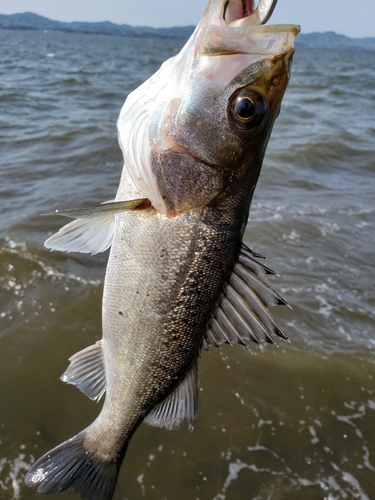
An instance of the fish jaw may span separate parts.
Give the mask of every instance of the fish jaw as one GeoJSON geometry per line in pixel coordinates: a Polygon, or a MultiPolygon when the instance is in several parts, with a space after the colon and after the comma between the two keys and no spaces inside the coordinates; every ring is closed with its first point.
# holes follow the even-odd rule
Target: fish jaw
{"type": "MultiPolygon", "coordinates": [[[[170,102],[168,110],[165,114],[156,143],[150,150],[149,162],[165,209],[157,208],[169,217],[174,217],[189,210],[200,208],[228,194],[236,188],[235,183],[247,181],[249,192],[253,190],[259,175],[267,144],[275,121],[279,113],[281,102],[289,80],[291,59],[295,50],[291,47],[274,56],[260,58],[232,77],[223,85],[211,81],[207,83],[207,75],[198,74],[195,83],[187,88],[183,99],[170,102]],[[264,108],[249,129],[236,121],[233,112],[236,99],[242,96],[252,95],[264,108]],[[197,97],[196,87],[201,89],[197,97]],[[206,85],[200,85],[204,80],[206,85]]],[[[219,62],[219,57],[215,57],[214,64],[225,65],[224,56],[219,62]]],[[[241,61],[242,55],[233,55],[241,61]]]]}
{"type": "Polygon", "coordinates": [[[243,165],[236,164],[240,157],[257,157],[257,165],[262,162],[264,151],[264,141],[259,137],[269,134],[279,110],[281,100],[288,82],[294,39],[300,29],[294,25],[254,26],[248,22],[251,16],[226,23],[217,13],[222,2],[211,2],[197,29],[179,54],[165,62],[157,73],[135,91],[130,94],[123,107],[118,122],[119,142],[123,152],[125,165],[142,196],[147,197],[158,211],[168,217],[175,217],[186,211],[199,208],[206,205],[228,188],[228,179],[236,168],[243,170],[243,165]],[[263,122],[262,127],[245,134],[238,134],[228,115],[228,105],[233,94],[253,84],[268,103],[268,119],[263,122]],[[277,81],[277,92],[273,91],[271,100],[269,89],[277,81]]]}

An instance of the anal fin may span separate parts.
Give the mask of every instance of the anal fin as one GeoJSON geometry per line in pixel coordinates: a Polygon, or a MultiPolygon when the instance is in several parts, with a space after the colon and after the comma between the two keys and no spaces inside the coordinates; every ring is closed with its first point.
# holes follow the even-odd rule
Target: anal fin
{"type": "Polygon", "coordinates": [[[106,389],[106,377],[103,353],[102,348],[102,342],[101,340],[92,345],[78,352],[69,358],[70,364],[66,371],[61,375],[61,380],[69,384],[74,385],[92,400],[100,400],[106,389]]]}
{"type": "Polygon", "coordinates": [[[174,391],[165,399],[151,410],[144,420],[147,423],[156,427],[163,427],[169,430],[179,429],[182,427],[184,420],[187,420],[189,429],[192,432],[197,417],[198,405],[198,377],[197,360],[194,364],[190,371],[174,391]]]}

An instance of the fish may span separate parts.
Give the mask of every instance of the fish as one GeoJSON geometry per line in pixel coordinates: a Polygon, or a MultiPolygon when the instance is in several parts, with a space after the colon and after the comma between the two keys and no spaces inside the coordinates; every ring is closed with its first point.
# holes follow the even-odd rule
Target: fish
{"type": "Polygon", "coordinates": [[[202,19],[181,52],[164,63],[156,73],[127,97],[118,120],[119,143],[124,157],[124,165],[115,199],[97,206],[63,210],[53,213],[74,219],[44,243],[48,249],[96,254],[110,248],[104,283],[102,310],[103,339],[72,356],[62,380],[75,386],[93,400],[105,399],[99,417],[85,429],[47,453],[33,464],[26,477],[26,484],[42,494],[59,492],[72,488],[83,500],[110,500],[114,495],[119,471],[132,436],[142,423],[171,430],[181,428],[185,423],[193,430],[198,410],[198,362],[203,351],[222,344],[275,343],[274,337],[288,339],[268,309],[287,302],[263,281],[262,276],[273,273],[242,240],[247,223],[252,198],[274,122],[277,117],[290,76],[294,40],[299,31],[298,25],[265,25],[276,1],[262,0],[256,9],[252,0],[210,0],[202,19]]]}

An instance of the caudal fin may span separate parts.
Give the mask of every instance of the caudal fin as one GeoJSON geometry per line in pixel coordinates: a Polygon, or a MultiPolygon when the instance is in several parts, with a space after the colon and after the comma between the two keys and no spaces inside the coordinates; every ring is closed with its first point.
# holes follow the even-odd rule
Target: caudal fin
{"type": "Polygon", "coordinates": [[[38,486],[38,493],[45,494],[57,493],[72,488],[84,500],[109,500],[113,497],[123,456],[114,462],[105,462],[98,459],[87,452],[84,446],[86,431],[82,432],[53,449],[38,460],[30,469],[25,479],[26,484],[30,487],[38,486]]]}

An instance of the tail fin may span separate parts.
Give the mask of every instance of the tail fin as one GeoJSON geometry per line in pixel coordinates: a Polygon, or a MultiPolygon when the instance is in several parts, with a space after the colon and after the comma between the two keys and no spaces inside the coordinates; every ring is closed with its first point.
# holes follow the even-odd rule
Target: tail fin
{"type": "Polygon", "coordinates": [[[102,461],[87,452],[84,446],[85,430],[50,451],[33,464],[26,477],[25,482],[30,487],[39,485],[38,493],[45,494],[56,493],[71,488],[84,500],[111,500],[114,494],[119,471],[126,449],[119,459],[110,463],[102,461]]]}

